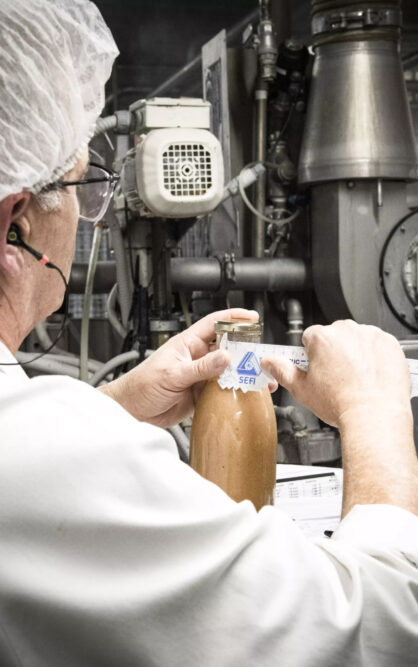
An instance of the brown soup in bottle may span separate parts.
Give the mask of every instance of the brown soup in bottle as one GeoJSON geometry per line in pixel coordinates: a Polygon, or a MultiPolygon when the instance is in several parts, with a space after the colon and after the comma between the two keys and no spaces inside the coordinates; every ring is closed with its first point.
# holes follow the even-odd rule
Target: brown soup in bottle
{"type": "MultiPolygon", "coordinates": [[[[191,433],[191,446],[190,465],[205,478],[215,483],[237,502],[247,499],[251,500],[258,511],[262,506],[274,503],[274,494],[276,471],[277,425],[272,401],[268,388],[263,388],[261,392],[255,391],[244,392],[240,389],[222,389],[215,378],[208,382],[200,398],[194,415],[191,433]]],[[[224,333],[228,334],[228,339],[251,342],[260,342],[262,324],[245,322],[217,322],[215,326],[218,346],[224,333]]]]}

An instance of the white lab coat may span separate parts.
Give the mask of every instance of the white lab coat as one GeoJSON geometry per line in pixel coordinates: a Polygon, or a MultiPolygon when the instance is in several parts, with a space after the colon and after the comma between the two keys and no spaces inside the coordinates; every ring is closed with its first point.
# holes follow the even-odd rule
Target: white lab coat
{"type": "MultiPolygon", "coordinates": [[[[215,486],[205,481],[179,460],[173,440],[164,430],[136,421],[107,396],[69,377],[42,377],[29,380],[20,367],[0,367],[0,667],[275,667],[417,667],[418,659],[418,518],[402,509],[384,505],[357,507],[346,517],[332,538],[309,543],[286,514],[267,506],[258,515],[249,501],[237,505],[215,486]]],[[[12,355],[0,343],[0,362],[14,361],[12,355]]]]}

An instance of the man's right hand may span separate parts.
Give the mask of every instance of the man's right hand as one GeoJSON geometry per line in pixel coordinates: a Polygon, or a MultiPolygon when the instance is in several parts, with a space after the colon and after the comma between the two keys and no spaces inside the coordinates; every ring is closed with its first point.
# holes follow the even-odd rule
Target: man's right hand
{"type": "Polygon", "coordinates": [[[309,369],[305,373],[289,362],[274,358],[264,358],[262,367],[269,372],[299,401],[308,407],[324,421],[340,429],[344,473],[344,483],[342,517],[355,505],[390,504],[404,508],[418,515],[418,464],[413,437],[413,421],[410,400],[411,381],[406,361],[397,339],[372,326],[359,325],[351,321],[338,321],[329,326],[312,326],[304,332],[303,340],[309,359],[309,369]]]}
{"type": "Polygon", "coordinates": [[[265,358],[262,362],[263,368],[273,375],[281,385],[288,389],[297,400],[305,405],[324,421],[332,426],[340,426],[352,410],[390,410],[411,412],[410,405],[410,377],[406,361],[400,345],[394,337],[373,326],[360,325],[350,320],[336,322],[328,326],[313,325],[304,332],[302,341],[306,349],[309,360],[309,371],[304,373],[289,361],[276,358],[265,358]]]}

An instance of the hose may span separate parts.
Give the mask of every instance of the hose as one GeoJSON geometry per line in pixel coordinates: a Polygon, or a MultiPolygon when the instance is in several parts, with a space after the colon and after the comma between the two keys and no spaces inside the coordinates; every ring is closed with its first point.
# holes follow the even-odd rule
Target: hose
{"type": "MultiPolygon", "coordinates": [[[[38,359],[31,362],[31,369],[38,371],[45,374],[63,375],[67,375],[74,378],[78,378],[79,374],[79,370],[76,366],[65,363],[61,361],[57,361],[43,357],[42,359],[38,359]]],[[[28,353],[18,352],[16,356],[17,360],[20,362],[30,361],[33,356],[33,353],[28,353]]]]}
{"type": "MultiPolygon", "coordinates": [[[[79,370],[80,362],[79,357],[70,353],[66,354],[59,354],[51,353],[52,354],[47,354],[44,358],[61,363],[75,367],[79,370]]],[[[103,367],[103,363],[96,360],[89,359],[88,364],[90,373],[93,373],[99,370],[103,367]]]]}
{"type": "Polygon", "coordinates": [[[111,236],[113,249],[115,254],[116,264],[116,276],[118,288],[118,295],[121,314],[122,325],[127,328],[130,313],[132,296],[126,255],[122,233],[117,217],[110,212],[107,217],[107,221],[111,236]]]}
{"type": "Polygon", "coordinates": [[[94,132],[94,137],[107,132],[115,128],[117,124],[117,119],[116,115],[112,115],[104,118],[100,118],[97,120],[94,132]]]}
{"type": "Polygon", "coordinates": [[[88,381],[88,363],[89,341],[89,322],[90,308],[93,290],[94,279],[99,253],[102,234],[102,226],[99,222],[94,225],[94,231],[91,251],[89,261],[86,284],[84,295],[81,325],[80,360],[80,371],[79,378],[83,381],[88,381]]]}
{"type": "MultiPolygon", "coordinates": [[[[94,387],[98,386],[98,385],[109,373],[113,371],[118,367],[129,362],[135,361],[139,359],[139,352],[135,350],[131,350],[131,351],[120,354],[106,362],[100,370],[95,373],[93,377],[89,380],[89,384],[94,387]]],[[[153,352],[153,350],[146,350],[145,357],[148,358],[153,352]]]]}
{"type": "Polygon", "coordinates": [[[180,458],[183,462],[187,463],[189,462],[190,448],[190,442],[184,431],[179,424],[171,427],[167,428],[167,430],[173,437],[176,442],[180,458]]]}
{"type": "Polygon", "coordinates": [[[122,325],[117,316],[115,308],[117,296],[117,282],[112,288],[108,296],[107,300],[106,305],[108,320],[114,330],[124,339],[127,334],[127,329],[122,325]]]}
{"type": "MultiPolygon", "coordinates": [[[[289,211],[285,211],[290,214],[287,218],[278,220],[263,214],[255,208],[249,200],[245,192],[245,187],[242,179],[242,175],[245,169],[252,167],[259,163],[255,162],[245,166],[238,176],[238,186],[241,197],[245,204],[254,215],[269,223],[271,223],[279,227],[279,228],[294,221],[300,214],[301,209],[297,209],[292,215],[289,211]]],[[[277,170],[278,166],[264,161],[262,164],[267,167],[277,170]]]]}
{"type": "MultiPolygon", "coordinates": [[[[43,351],[51,348],[53,342],[49,335],[46,327],[45,322],[39,322],[35,327],[35,331],[39,342],[43,351]]],[[[65,351],[60,350],[61,353],[65,354],[65,351]]]]}

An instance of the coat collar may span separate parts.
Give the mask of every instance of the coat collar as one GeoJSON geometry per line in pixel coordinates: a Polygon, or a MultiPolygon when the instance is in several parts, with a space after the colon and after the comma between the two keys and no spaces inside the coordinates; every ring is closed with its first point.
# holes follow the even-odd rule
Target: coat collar
{"type": "Polygon", "coordinates": [[[16,364],[16,358],[12,354],[5,344],[0,341],[0,373],[9,377],[16,379],[29,379],[23,369],[20,365],[1,365],[4,364],[16,364]]]}

